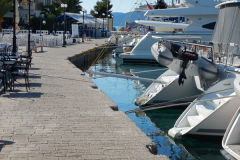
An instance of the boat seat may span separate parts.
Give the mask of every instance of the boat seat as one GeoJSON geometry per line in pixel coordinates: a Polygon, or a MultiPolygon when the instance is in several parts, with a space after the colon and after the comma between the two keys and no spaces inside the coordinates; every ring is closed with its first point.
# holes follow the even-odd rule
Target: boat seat
{"type": "Polygon", "coordinates": [[[212,106],[212,104],[206,102],[204,103],[198,104],[196,105],[196,109],[199,115],[204,116],[202,117],[207,117],[207,116],[216,109],[214,108],[216,107],[212,106]]]}
{"type": "Polygon", "coordinates": [[[191,127],[196,125],[196,124],[200,122],[205,118],[200,115],[196,115],[194,116],[188,116],[187,118],[189,123],[191,127]]]}

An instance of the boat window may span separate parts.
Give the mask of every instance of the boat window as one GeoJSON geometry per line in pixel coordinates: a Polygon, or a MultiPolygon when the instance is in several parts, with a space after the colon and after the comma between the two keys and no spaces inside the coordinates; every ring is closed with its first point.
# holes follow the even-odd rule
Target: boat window
{"type": "Polygon", "coordinates": [[[216,22],[211,22],[213,23],[209,23],[202,26],[202,28],[204,28],[214,30],[214,29],[216,22]]]}

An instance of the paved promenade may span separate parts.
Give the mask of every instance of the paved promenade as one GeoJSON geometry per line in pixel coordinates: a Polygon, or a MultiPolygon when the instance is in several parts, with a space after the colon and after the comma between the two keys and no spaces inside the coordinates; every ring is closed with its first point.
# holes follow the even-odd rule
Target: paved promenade
{"type": "Polygon", "coordinates": [[[26,92],[25,84],[23,79],[17,81],[13,92],[6,91],[6,94],[1,94],[0,109],[0,133],[1,137],[0,144],[0,159],[13,160],[50,160],[99,159],[150,159],[168,159],[168,157],[161,155],[152,155],[145,146],[152,142],[136,125],[127,115],[120,111],[114,111],[109,107],[116,106],[101,90],[94,87],[95,85],[84,73],[67,60],[67,58],[97,46],[95,44],[103,44],[106,39],[95,39],[80,44],[71,45],[64,48],[60,47],[52,48],[44,48],[44,52],[33,53],[33,63],[30,72],[30,84],[31,90],[26,92]]]}

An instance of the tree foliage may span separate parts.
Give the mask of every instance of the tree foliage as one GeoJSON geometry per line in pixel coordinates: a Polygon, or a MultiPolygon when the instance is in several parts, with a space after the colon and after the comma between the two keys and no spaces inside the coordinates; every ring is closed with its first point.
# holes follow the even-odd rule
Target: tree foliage
{"type": "Polygon", "coordinates": [[[77,13],[82,10],[82,6],[79,4],[82,3],[78,0],[61,0],[62,2],[63,3],[68,5],[67,9],[66,7],[66,12],[77,13]]]}
{"type": "Polygon", "coordinates": [[[63,11],[60,5],[61,4],[56,4],[58,3],[54,4],[50,6],[43,6],[41,10],[41,14],[44,14],[44,17],[47,18],[55,19],[56,17],[60,16],[63,11]]]}
{"type": "Polygon", "coordinates": [[[34,16],[36,17],[31,18],[30,21],[31,27],[34,33],[36,30],[40,30],[40,22],[41,24],[41,29],[44,30],[48,30],[52,31],[55,30],[55,26],[56,26],[54,21],[52,20],[54,19],[48,18],[41,18],[40,16],[38,17],[34,16]],[[46,23],[45,25],[41,22],[43,22],[44,19],[46,23]]]}
{"type": "Polygon", "coordinates": [[[0,0],[0,32],[2,32],[1,22],[3,22],[3,18],[5,14],[6,14],[13,8],[12,4],[12,0],[0,0]]]}
{"type": "Polygon", "coordinates": [[[61,4],[56,3],[52,5],[48,6],[49,5],[45,6],[44,5],[40,3],[38,6],[41,11],[40,15],[41,14],[45,15],[41,18],[41,16],[37,17],[31,18],[31,27],[32,27],[34,31],[40,29],[40,24],[41,22],[41,26],[42,30],[52,30],[52,31],[56,29],[56,23],[55,21],[56,17],[60,16],[63,11],[63,10],[60,5],[61,4]],[[45,26],[44,24],[43,26],[42,22],[44,19],[46,22],[45,26]]]}
{"type": "Polygon", "coordinates": [[[4,15],[8,13],[13,7],[12,5],[12,1],[10,0],[0,0],[0,22],[4,21],[3,20],[4,15]]]}
{"type": "Polygon", "coordinates": [[[100,0],[102,1],[97,1],[95,7],[94,5],[94,10],[92,10],[90,11],[91,15],[98,18],[98,17],[102,17],[102,13],[105,13],[105,16],[106,18],[109,13],[111,15],[112,10],[111,12],[111,10],[113,6],[112,4],[111,6],[111,0],[100,0]],[[98,13],[97,15],[93,12],[97,11],[98,13]]]}

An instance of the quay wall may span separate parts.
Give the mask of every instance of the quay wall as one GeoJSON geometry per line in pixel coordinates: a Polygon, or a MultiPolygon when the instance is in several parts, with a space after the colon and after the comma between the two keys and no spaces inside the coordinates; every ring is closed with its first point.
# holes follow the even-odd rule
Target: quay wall
{"type": "Polygon", "coordinates": [[[91,66],[98,57],[98,56],[102,56],[100,58],[106,53],[107,53],[113,49],[105,48],[107,46],[103,45],[102,46],[96,47],[93,48],[83,52],[79,54],[75,54],[74,56],[68,58],[68,60],[72,62],[72,63],[83,71],[91,66]]]}

